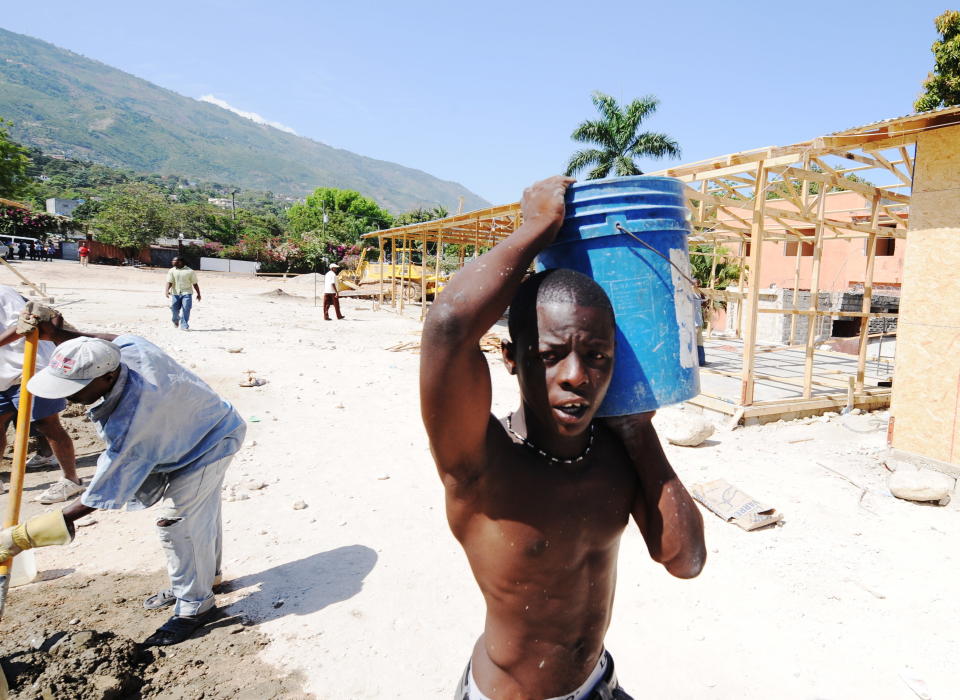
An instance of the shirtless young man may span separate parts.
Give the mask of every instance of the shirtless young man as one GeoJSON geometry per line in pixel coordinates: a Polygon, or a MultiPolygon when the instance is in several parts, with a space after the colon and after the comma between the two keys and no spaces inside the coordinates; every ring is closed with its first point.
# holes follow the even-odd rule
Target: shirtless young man
{"type": "Polygon", "coordinates": [[[617,684],[610,655],[604,650],[604,635],[611,619],[619,540],[632,515],[653,558],[678,578],[697,576],[705,562],[702,518],[664,455],[648,414],[593,420],[612,377],[615,325],[608,298],[592,280],[569,270],[538,274],[520,286],[533,257],[552,242],[564,218],[564,191],[574,180],[557,176],[535,184],[523,192],[523,226],[454,277],[429,313],[423,331],[421,371],[421,407],[432,450],[445,489],[448,523],[463,547],[486,602],[486,621],[458,690],[455,700],[542,700],[546,698],[630,698],[617,684]],[[521,395],[520,408],[502,421],[491,415],[491,378],[478,342],[510,304],[510,341],[502,347],[506,368],[517,376],[521,395]]]}

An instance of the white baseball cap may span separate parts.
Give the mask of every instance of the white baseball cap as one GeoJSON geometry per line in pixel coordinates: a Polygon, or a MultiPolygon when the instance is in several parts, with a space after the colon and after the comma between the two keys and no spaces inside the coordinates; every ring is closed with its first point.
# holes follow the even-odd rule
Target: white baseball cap
{"type": "Polygon", "coordinates": [[[338,264],[334,263],[329,266],[332,269],[339,269],[340,267],[338,264]]]}
{"type": "Polygon", "coordinates": [[[93,380],[117,368],[120,363],[120,350],[116,345],[103,339],[87,337],[79,337],[65,342],[57,347],[47,367],[40,371],[28,382],[27,387],[32,394],[44,398],[56,399],[71,396],[79,391],[93,380]]]}

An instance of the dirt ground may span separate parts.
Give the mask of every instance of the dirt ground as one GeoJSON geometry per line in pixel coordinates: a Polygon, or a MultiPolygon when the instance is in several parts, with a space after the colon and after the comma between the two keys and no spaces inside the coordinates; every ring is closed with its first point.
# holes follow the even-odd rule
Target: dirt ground
{"type": "MultiPolygon", "coordinates": [[[[442,494],[419,418],[416,352],[387,350],[417,340],[419,324],[359,300],[343,299],[344,322],[325,322],[313,302],[313,279],[276,280],[200,273],[203,301],[195,304],[190,333],[172,328],[162,293],[163,271],[26,262],[16,268],[47,287],[69,321],[82,328],[138,333],[157,343],[234,403],[248,422],[247,441],[228,472],[224,506],[226,591],[217,597],[226,617],[205,634],[145,665],[143,697],[450,698],[483,621],[482,599],[445,521],[442,494]],[[241,389],[247,369],[267,383],[241,389]]],[[[733,697],[913,699],[926,687],[933,698],[960,697],[958,673],[960,604],[948,585],[960,577],[960,501],[941,508],[902,502],[889,495],[882,458],[888,416],[884,412],[726,430],[717,417],[718,432],[700,448],[666,447],[677,472],[689,484],[721,477],[785,513],[781,527],[747,533],[704,512],[709,559],[700,578],[676,581],[650,560],[637,529],[629,527],[621,543],[617,598],[607,642],[625,688],[638,697],[723,699],[733,697]]],[[[144,613],[140,600],[163,585],[163,559],[149,512],[94,512],[71,545],[36,551],[43,581],[11,590],[0,637],[0,654],[33,653],[56,633],[92,629],[140,641],[164,620],[164,613],[144,613]]],[[[489,355],[497,414],[516,408],[516,386],[495,356],[489,355]]],[[[56,477],[56,471],[30,472],[25,498],[31,499],[56,477]]],[[[81,475],[93,474],[96,444],[81,447],[81,475]]],[[[10,271],[0,269],[0,282],[20,286],[10,271]]],[[[41,512],[39,504],[27,502],[25,515],[41,512]]]]}

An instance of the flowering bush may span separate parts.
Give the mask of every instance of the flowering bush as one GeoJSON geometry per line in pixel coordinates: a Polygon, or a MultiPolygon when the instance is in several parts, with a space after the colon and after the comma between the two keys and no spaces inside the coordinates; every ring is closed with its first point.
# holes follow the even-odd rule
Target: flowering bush
{"type": "Polygon", "coordinates": [[[60,227],[60,222],[56,217],[43,213],[35,212],[17,207],[6,206],[0,208],[0,234],[13,235],[20,235],[41,238],[47,234],[58,231],[60,227]]]}

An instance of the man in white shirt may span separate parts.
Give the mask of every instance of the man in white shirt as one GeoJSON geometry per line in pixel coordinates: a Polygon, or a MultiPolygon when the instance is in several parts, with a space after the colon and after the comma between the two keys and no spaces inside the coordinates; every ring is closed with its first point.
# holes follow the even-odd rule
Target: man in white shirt
{"type": "Polygon", "coordinates": [[[324,277],[323,312],[324,320],[331,320],[329,316],[329,309],[332,305],[339,321],[344,318],[341,312],[339,302],[339,296],[337,288],[337,274],[340,268],[335,262],[330,267],[324,277]]]}
{"type": "MultiPolygon", "coordinates": [[[[64,399],[45,399],[34,397],[31,425],[49,442],[54,458],[36,455],[28,461],[27,466],[33,468],[43,467],[59,463],[63,476],[39,496],[38,500],[44,504],[63,502],[72,499],[85,490],[77,473],[75,451],[72,440],[59,421],[59,413],[67,407],[64,399]]],[[[23,362],[24,340],[15,333],[18,316],[27,303],[12,287],[0,285],[0,367],[0,456],[5,451],[7,430],[17,416],[23,362]]],[[[54,347],[50,341],[39,342],[36,364],[38,368],[46,366],[52,354],[54,347]]],[[[0,493],[5,488],[0,483],[0,493]]]]}

